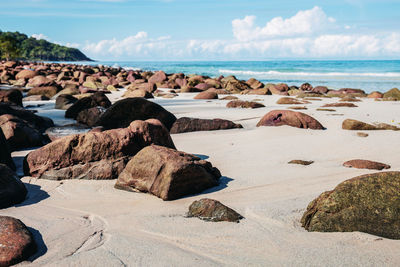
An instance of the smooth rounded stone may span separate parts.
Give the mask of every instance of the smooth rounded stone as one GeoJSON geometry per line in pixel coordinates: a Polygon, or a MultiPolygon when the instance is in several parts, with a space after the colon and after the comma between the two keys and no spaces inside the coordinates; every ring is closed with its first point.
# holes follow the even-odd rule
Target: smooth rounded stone
{"type": "Polygon", "coordinates": [[[54,141],[61,138],[72,135],[85,133],[89,131],[90,131],[91,128],[85,125],[79,124],[69,124],[69,125],[53,127],[47,129],[45,132],[48,136],[51,141],[54,141]]]}
{"type": "Polygon", "coordinates": [[[241,124],[236,124],[232,121],[220,119],[203,119],[183,117],[175,121],[170,131],[171,134],[200,131],[208,131],[219,130],[239,128],[243,128],[241,124]]]}
{"type": "Polygon", "coordinates": [[[148,99],[154,98],[152,93],[149,92],[145,90],[141,89],[136,89],[138,90],[129,90],[124,93],[123,97],[126,97],[130,98],[135,97],[140,97],[148,99]]]}
{"type": "Polygon", "coordinates": [[[363,122],[357,120],[351,119],[347,119],[342,122],[342,129],[347,130],[400,130],[400,128],[399,128],[395,126],[383,123],[376,124],[374,125],[363,122]]]}
{"type": "Polygon", "coordinates": [[[71,95],[65,94],[60,94],[56,99],[55,105],[55,109],[67,110],[69,108],[75,103],[79,100],[78,99],[71,95]]]}
{"type": "Polygon", "coordinates": [[[272,94],[268,88],[257,88],[259,89],[248,90],[247,94],[250,95],[270,95],[272,94]]]}
{"type": "Polygon", "coordinates": [[[329,103],[331,104],[326,104],[321,107],[358,107],[358,106],[352,103],[329,103]]]}
{"type": "Polygon", "coordinates": [[[220,99],[221,100],[238,100],[238,97],[234,96],[233,96],[227,95],[229,96],[226,96],[220,99]]]}
{"type": "Polygon", "coordinates": [[[317,86],[313,88],[312,91],[312,92],[324,94],[328,93],[329,89],[327,87],[323,86],[317,86]]]}
{"type": "Polygon", "coordinates": [[[201,91],[205,91],[213,87],[212,85],[205,83],[200,83],[196,85],[195,88],[201,90],[201,91]]]}
{"type": "Polygon", "coordinates": [[[266,106],[262,104],[257,102],[251,101],[234,100],[229,102],[228,102],[226,106],[228,108],[250,108],[254,109],[255,108],[262,108],[266,106]]]}
{"type": "Polygon", "coordinates": [[[0,89],[0,102],[3,102],[17,105],[22,107],[23,105],[22,103],[23,95],[21,91],[16,89],[0,89]]]}
{"type": "Polygon", "coordinates": [[[0,126],[0,148],[1,146],[0,153],[0,163],[3,164],[7,165],[9,168],[15,171],[16,169],[16,167],[11,155],[10,151],[9,146],[1,128],[0,126]]]}
{"type": "Polygon", "coordinates": [[[17,219],[12,217],[4,216],[0,216],[0,266],[10,266],[26,260],[36,252],[37,248],[32,235],[24,223],[17,219]]]}
{"type": "Polygon", "coordinates": [[[229,222],[239,222],[244,217],[232,209],[224,205],[220,202],[216,200],[205,198],[194,202],[189,206],[189,210],[186,217],[196,217],[202,220],[214,222],[226,221],[229,222]]]}
{"type": "Polygon", "coordinates": [[[56,86],[47,86],[45,87],[35,87],[29,90],[27,94],[28,96],[37,95],[41,95],[46,97],[49,99],[56,95],[59,90],[60,89],[56,86]]]}
{"type": "Polygon", "coordinates": [[[42,146],[46,141],[44,137],[41,132],[30,124],[23,120],[13,115],[6,114],[4,115],[0,115],[0,127],[2,130],[6,139],[10,149],[13,151],[20,149],[34,147],[38,146],[42,146]]]}
{"type": "Polygon", "coordinates": [[[375,98],[375,99],[379,98],[383,98],[384,96],[384,94],[380,92],[376,91],[375,91],[371,93],[366,97],[371,98],[375,98]]]}
{"type": "Polygon", "coordinates": [[[7,208],[20,203],[24,201],[27,194],[27,191],[24,184],[20,181],[19,177],[15,173],[15,172],[6,165],[0,163],[0,209],[7,208]]]}
{"type": "Polygon", "coordinates": [[[103,92],[97,92],[92,95],[87,97],[85,97],[80,99],[76,102],[69,108],[67,109],[65,113],[65,117],[68,118],[76,119],[79,113],[83,110],[99,106],[106,108],[110,107],[111,106],[111,102],[103,92]]]}
{"type": "Polygon", "coordinates": [[[396,239],[400,239],[400,172],[379,172],[360,176],[347,180],[339,184],[334,190],[325,192],[311,202],[308,206],[301,220],[302,225],[307,231],[330,232],[348,232],[359,231],[387,238],[396,239]]]}
{"type": "Polygon", "coordinates": [[[307,104],[311,102],[307,101],[303,101],[290,97],[284,97],[280,98],[277,102],[277,104],[288,104],[292,105],[293,104],[297,105],[302,104],[307,104]]]}
{"type": "Polygon", "coordinates": [[[27,69],[23,69],[25,70],[22,70],[16,74],[15,78],[17,79],[15,80],[24,79],[29,79],[34,77],[38,75],[38,72],[31,70],[27,69]]]}
{"type": "Polygon", "coordinates": [[[78,123],[81,123],[89,126],[92,127],[97,125],[102,114],[104,114],[106,110],[105,108],[98,106],[99,107],[95,107],[81,111],[78,115],[76,119],[78,123]]]}
{"type": "Polygon", "coordinates": [[[123,128],[129,126],[130,123],[135,120],[145,120],[153,118],[158,120],[169,130],[172,126],[176,119],[174,115],[166,110],[161,106],[153,102],[147,100],[143,98],[128,98],[117,101],[100,117],[100,119],[97,125],[102,126],[107,129],[123,128]]]}
{"type": "Polygon", "coordinates": [[[317,120],[310,116],[306,114],[289,110],[273,110],[268,113],[258,122],[257,127],[262,126],[279,126],[286,125],[299,128],[320,130],[325,129],[317,120]]]}
{"type": "Polygon", "coordinates": [[[42,178],[51,177],[57,177],[57,179],[116,179],[129,159],[143,148],[152,144],[155,144],[175,148],[174,144],[167,129],[157,120],[152,119],[145,121],[134,121],[127,128],[117,129],[99,132],[91,132],[73,135],[58,139],[36,150],[29,153],[24,160],[24,175],[42,178]],[[113,170],[106,172],[113,175],[107,177],[99,172],[103,166],[113,167],[113,170]],[[98,172],[102,176],[95,176],[98,172]],[[80,176],[69,176],[75,174],[80,176]]]}
{"type": "Polygon", "coordinates": [[[155,145],[151,145],[143,149],[130,160],[124,170],[119,176],[115,186],[118,189],[137,192],[148,192],[164,200],[174,200],[187,195],[199,193],[207,189],[218,185],[221,175],[218,169],[212,166],[210,162],[201,159],[193,155],[182,152],[169,148],[155,145]]]}
{"type": "Polygon", "coordinates": [[[343,166],[351,168],[364,169],[368,169],[379,170],[388,169],[392,166],[382,163],[368,160],[356,159],[354,160],[350,160],[343,163],[343,166]]]}
{"type": "Polygon", "coordinates": [[[313,90],[313,86],[311,84],[307,83],[303,83],[300,87],[299,89],[302,91],[311,91],[313,90]]]}
{"type": "Polygon", "coordinates": [[[46,86],[53,85],[55,84],[54,80],[48,78],[42,75],[38,75],[30,79],[27,85],[29,87],[33,87],[46,86]]]}
{"type": "Polygon", "coordinates": [[[256,79],[255,78],[251,78],[245,82],[253,89],[259,89],[264,87],[264,84],[256,79]]]}
{"type": "Polygon", "coordinates": [[[160,83],[166,80],[167,80],[167,76],[166,76],[165,72],[161,71],[157,71],[159,72],[154,73],[148,80],[149,83],[153,83],[154,84],[160,83]]]}
{"type": "Polygon", "coordinates": [[[218,99],[218,94],[215,92],[210,90],[206,90],[208,91],[201,92],[194,97],[194,99],[218,99]]]}
{"type": "Polygon", "coordinates": [[[269,89],[269,90],[272,94],[283,95],[288,95],[289,88],[287,84],[281,83],[279,84],[267,84],[266,83],[265,88],[269,89]]]}
{"type": "Polygon", "coordinates": [[[45,96],[41,95],[33,95],[25,97],[23,99],[24,102],[37,101],[45,101],[49,100],[49,98],[45,96]]]}
{"type": "Polygon", "coordinates": [[[369,135],[369,134],[361,132],[359,132],[358,131],[357,136],[362,137],[368,137],[369,135]]]}
{"type": "Polygon", "coordinates": [[[313,164],[314,162],[314,161],[298,160],[292,160],[287,163],[289,164],[295,164],[307,166],[313,164]]]}
{"type": "Polygon", "coordinates": [[[393,99],[398,100],[400,100],[400,90],[396,88],[394,88],[390,90],[383,94],[383,98],[393,99]]]}

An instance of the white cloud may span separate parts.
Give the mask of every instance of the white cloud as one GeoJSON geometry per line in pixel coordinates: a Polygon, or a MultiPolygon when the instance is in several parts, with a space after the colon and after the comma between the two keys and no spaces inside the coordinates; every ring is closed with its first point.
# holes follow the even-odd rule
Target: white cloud
{"type": "Polygon", "coordinates": [[[39,40],[43,39],[49,41],[50,39],[45,35],[41,33],[39,34],[32,34],[31,38],[32,37],[36,39],[39,40]]]}

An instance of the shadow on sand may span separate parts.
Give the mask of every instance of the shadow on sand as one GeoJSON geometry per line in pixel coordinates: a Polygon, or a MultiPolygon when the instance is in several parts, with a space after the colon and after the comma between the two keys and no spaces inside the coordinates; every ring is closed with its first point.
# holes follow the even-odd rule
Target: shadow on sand
{"type": "Polygon", "coordinates": [[[31,261],[31,262],[44,255],[47,251],[48,250],[46,245],[43,240],[41,233],[37,230],[33,228],[29,227],[27,227],[30,232],[31,232],[34,239],[37,247],[36,252],[35,254],[31,256],[28,260],[31,261]]]}
{"type": "Polygon", "coordinates": [[[49,196],[49,194],[45,191],[43,191],[39,185],[36,185],[25,183],[24,184],[28,192],[26,199],[21,203],[14,206],[19,207],[26,206],[38,203],[43,200],[48,198],[49,196]]]}

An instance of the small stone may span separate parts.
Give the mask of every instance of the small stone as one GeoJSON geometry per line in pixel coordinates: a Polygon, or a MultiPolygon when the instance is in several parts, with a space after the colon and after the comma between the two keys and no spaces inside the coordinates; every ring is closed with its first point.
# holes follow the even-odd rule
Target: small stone
{"type": "Polygon", "coordinates": [[[358,131],[357,136],[362,137],[368,137],[369,135],[367,133],[359,132],[358,131]]]}
{"type": "Polygon", "coordinates": [[[315,162],[313,161],[297,160],[292,160],[287,163],[289,164],[296,164],[303,165],[307,166],[312,164],[313,163],[315,162]]]}
{"type": "Polygon", "coordinates": [[[206,198],[193,202],[189,207],[189,211],[187,214],[188,217],[199,217],[197,218],[207,221],[218,222],[223,221],[234,222],[238,222],[245,217],[242,216],[232,209],[224,205],[218,201],[211,199],[206,198]]]}

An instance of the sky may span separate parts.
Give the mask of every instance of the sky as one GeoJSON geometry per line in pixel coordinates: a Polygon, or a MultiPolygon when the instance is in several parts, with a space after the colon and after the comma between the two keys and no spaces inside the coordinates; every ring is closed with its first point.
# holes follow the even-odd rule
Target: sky
{"type": "Polygon", "coordinates": [[[95,0],[0,0],[0,31],[17,31],[39,39],[44,39],[60,44],[78,48],[91,58],[98,60],[116,60],[123,61],[142,60],[146,61],[181,60],[258,60],[281,59],[400,59],[400,0],[267,0],[95,0]]]}

